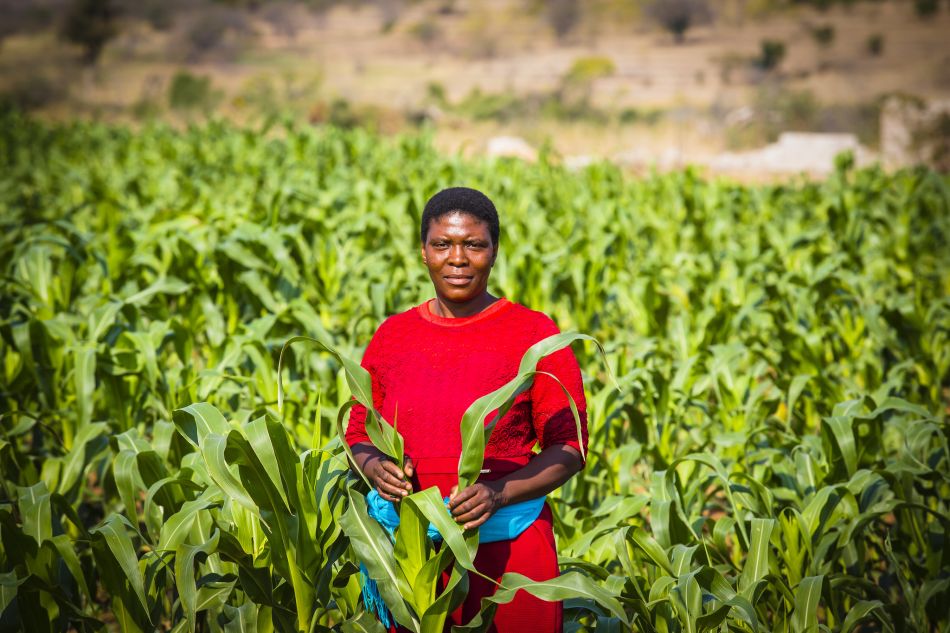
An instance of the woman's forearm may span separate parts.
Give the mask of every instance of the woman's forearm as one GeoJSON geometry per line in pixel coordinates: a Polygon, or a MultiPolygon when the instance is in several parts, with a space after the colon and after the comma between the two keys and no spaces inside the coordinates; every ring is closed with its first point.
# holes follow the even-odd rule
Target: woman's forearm
{"type": "Polygon", "coordinates": [[[554,445],[544,449],[524,467],[497,480],[482,482],[501,495],[502,505],[508,505],[543,496],[558,488],[579,471],[583,465],[581,455],[575,448],[565,445],[554,445]]]}
{"type": "Polygon", "coordinates": [[[356,463],[355,466],[361,471],[365,473],[365,468],[366,462],[373,458],[385,458],[384,454],[370,442],[360,442],[352,445],[351,450],[356,463]]]}

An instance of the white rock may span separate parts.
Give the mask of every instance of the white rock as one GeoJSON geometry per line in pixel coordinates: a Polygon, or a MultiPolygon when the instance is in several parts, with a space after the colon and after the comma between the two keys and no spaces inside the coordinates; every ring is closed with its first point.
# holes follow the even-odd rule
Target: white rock
{"type": "Polygon", "coordinates": [[[871,152],[862,146],[853,134],[810,133],[800,132],[786,132],[781,134],[777,142],[760,149],[743,152],[729,152],[721,154],[711,159],[708,164],[711,169],[724,172],[746,171],[764,173],[795,173],[804,172],[817,175],[828,174],[834,170],[835,156],[851,150],[858,165],[866,164],[872,160],[871,152]]]}
{"type": "Polygon", "coordinates": [[[491,138],[487,143],[486,150],[487,155],[493,157],[513,157],[528,161],[535,161],[537,158],[537,151],[526,141],[522,138],[513,136],[499,136],[491,138]]]}
{"type": "Polygon", "coordinates": [[[563,163],[566,168],[570,170],[580,170],[598,161],[596,157],[589,155],[577,155],[575,156],[568,156],[563,159],[563,163]]]}

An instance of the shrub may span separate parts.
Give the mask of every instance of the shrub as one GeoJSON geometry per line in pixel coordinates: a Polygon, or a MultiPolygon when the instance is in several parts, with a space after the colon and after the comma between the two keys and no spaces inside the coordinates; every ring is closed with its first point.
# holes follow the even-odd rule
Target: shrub
{"type": "Polygon", "coordinates": [[[311,108],[308,119],[311,124],[325,124],[345,129],[354,129],[363,128],[374,132],[393,133],[397,132],[404,128],[407,122],[407,118],[404,112],[395,109],[371,105],[354,104],[345,98],[338,97],[328,101],[320,101],[311,108]]]}
{"type": "Polygon", "coordinates": [[[760,55],[757,61],[757,65],[764,70],[769,71],[777,68],[786,55],[786,46],[784,42],[777,40],[766,39],[761,41],[760,48],[760,55]]]}
{"type": "Polygon", "coordinates": [[[277,2],[270,2],[263,6],[260,12],[261,18],[270,25],[274,32],[280,35],[291,39],[295,38],[300,24],[301,16],[301,8],[298,4],[285,1],[279,1],[277,2]]]}
{"type": "Polygon", "coordinates": [[[458,107],[460,111],[475,120],[494,120],[505,122],[524,115],[527,110],[526,100],[508,92],[498,93],[484,93],[476,86],[462,101],[458,107]]]}
{"type": "Polygon", "coordinates": [[[68,41],[83,47],[83,61],[88,64],[94,64],[99,58],[106,43],[117,35],[118,31],[116,22],[117,16],[117,9],[111,0],[74,0],[67,11],[61,30],[61,36],[68,41]]]}
{"type": "Polygon", "coordinates": [[[610,76],[615,73],[616,69],[614,62],[610,58],[601,56],[590,56],[576,59],[564,77],[564,81],[574,83],[588,83],[597,79],[610,76]]]}
{"type": "Polygon", "coordinates": [[[268,72],[253,76],[244,83],[235,101],[239,105],[246,106],[253,112],[264,117],[273,117],[288,113],[305,114],[311,106],[318,94],[321,81],[321,76],[301,77],[289,71],[280,73],[268,72]]]}
{"type": "Polygon", "coordinates": [[[810,29],[811,38],[821,47],[826,49],[833,44],[835,37],[835,27],[829,24],[819,25],[810,29]]]}
{"type": "Polygon", "coordinates": [[[138,120],[150,120],[156,118],[161,112],[161,107],[157,102],[144,96],[135,101],[130,108],[131,115],[138,120]]]}
{"type": "Polygon", "coordinates": [[[186,71],[179,71],[173,78],[169,88],[169,104],[172,109],[185,111],[196,110],[210,110],[217,100],[217,94],[212,88],[210,77],[194,75],[186,71]]]}
{"type": "Polygon", "coordinates": [[[939,9],[939,0],[914,0],[914,5],[917,15],[921,17],[928,17],[936,14],[939,9]]]}
{"type": "Polygon", "coordinates": [[[426,87],[426,98],[437,105],[442,106],[446,105],[447,101],[447,97],[444,85],[442,83],[433,81],[428,83],[426,87]]]}
{"type": "Polygon", "coordinates": [[[244,46],[253,35],[253,31],[242,11],[216,6],[201,12],[187,29],[185,36],[189,59],[195,60],[216,53],[228,57],[233,56],[237,50],[244,46]]]}
{"type": "Polygon", "coordinates": [[[633,124],[640,123],[652,126],[659,122],[663,116],[663,111],[656,109],[643,109],[630,107],[622,109],[618,117],[618,121],[623,124],[633,124]]]}
{"type": "Polygon", "coordinates": [[[878,33],[870,35],[866,41],[866,48],[870,55],[875,56],[879,56],[883,53],[884,47],[884,38],[882,34],[878,33]]]}
{"type": "Polygon", "coordinates": [[[143,20],[156,30],[161,31],[168,31],[175,25],[175,15],[187,7],[188,0],[138,0],[134,2],[127,0],[122,0],[123,15],[126,15],[143,20]]]}
{"type": "Polygon", "coordinates": [[[425,18],[409,27],[408,32],[413,38],[425,45],[430,45],[437,41],[441,35],[441,31],[437,23],[430,18],[425,18]]]}
{"type": "Polygon", "coordinates": [[[580,17],[580,8],[578,0],[552,0],[547,3],[548,8],[547,13],[547,19],[554,31],[558,39],[563,39],[576,25],[580,17]]]}
{"type": "Polygon", "coordinates": [[[682,43],[688,29],[697,24],[708,22],[713,17],[707,0],[654,0],[648,7],[648,14],[665,29],[672,34],[676,43],[682,43]]]}
{"type": "Polygon", "coordinates": [[[400,3],[396,0],[377,0],[376,5],[379,11],[381,19],[380,33],[386,34],[392,31],[398,21],[400,9],[400,3]]]}

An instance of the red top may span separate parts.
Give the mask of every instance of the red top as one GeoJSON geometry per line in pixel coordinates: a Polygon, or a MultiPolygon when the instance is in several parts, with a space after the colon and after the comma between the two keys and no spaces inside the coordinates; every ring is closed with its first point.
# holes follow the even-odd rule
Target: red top
{"type": "MultiPolygon", "coordinates": [[[[524,352],[533,344],[560,331],[548,316],[501,298],[480,313],[466,318],[443,318],[432,313],[428,302],[385,320],[374,335],[361,361],[372,377],[374,405],[387,421],[395,424],[405,440],[405,449],[421,472],[421,460],[440,465],[441,472],[455,472],[461,449],[460,423],[464,412],[476,399],[491,392],[515,377],[524,352]]],[[[511,462],[512,466],[526,464],[536,441],[542,448],[563,443],[579,450],[576,425],[563,390],[551,377],[537,375],[531,388],[517,397],[511,409],[497,424],[486,447],[486,468],[490,462],[511,462]]],[[[585,452],[587,443],[586,405],[579,366],[572,351],[567,347],[539,361],[537,369],[557,376],[573,397],[580,415],[585,452]]],[[[349,445],[370,440],[365,432],[366,409],[359,404],[352,408],[346,439],[349,445]]],[[[492,468],[493,474],[499,475],[513,468],[492,468]]]]}

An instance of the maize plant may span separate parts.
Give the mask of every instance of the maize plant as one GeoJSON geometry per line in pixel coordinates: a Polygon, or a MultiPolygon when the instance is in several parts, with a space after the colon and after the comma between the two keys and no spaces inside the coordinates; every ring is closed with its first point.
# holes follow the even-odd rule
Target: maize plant
{"type": "MultiPolygon", "coordinates": [[[[466,588],[476,536],[455,528],[433,491],[417,491],[402,507],[402,525],[393,539],[365,518],[366,484],[351,470],[340,434],[352,402],[369,402],[358,361],[378,322],[429,298],[432,286],[417,260],[418,225],[425,200],[442,187],[472,182],[492,196],[502,216],[501,250],[491,280],[493,292],[550,314],[564,331],[584,332],[604,345],[574,343],[588,395],[589,450],[585,469],[551,497],[562,575],[546,584],[509,576],[463,631],[488,630],[494,608],[521,590],[565,603],[565,628],[571,632],[628,630],[665,632],[936,631],[950,626],[950,180],[928,170],[850,169],[846,160],[827,180],[754,185],[706,179],[692,170],[635,178],[606,162],[569,172],[550,154],[533,163],[440,156],[423,134],[381,138],[368,132],[273,123],[258,129],[214,122],[181,130],[151,124],[136,130],[88,122],[49,124],[3,109],[0,128],[0,630],[382,631],[361,598],[360,565],[364,563],[397,621],[413,631],[438,631],[466,588]],[[424,534],[430,521],[446,540],[437,548],[424,534]],[[297,337],[316,339],[321,345],[285,344],[297,337]]],[[[477,474],[485,433],[507,394],[487,394],[461,422],[468,438],[459,481],[477,474]]],[[[378,419],[372,440],[389,455],[401,454],[397,429],[378,419]]]]}

